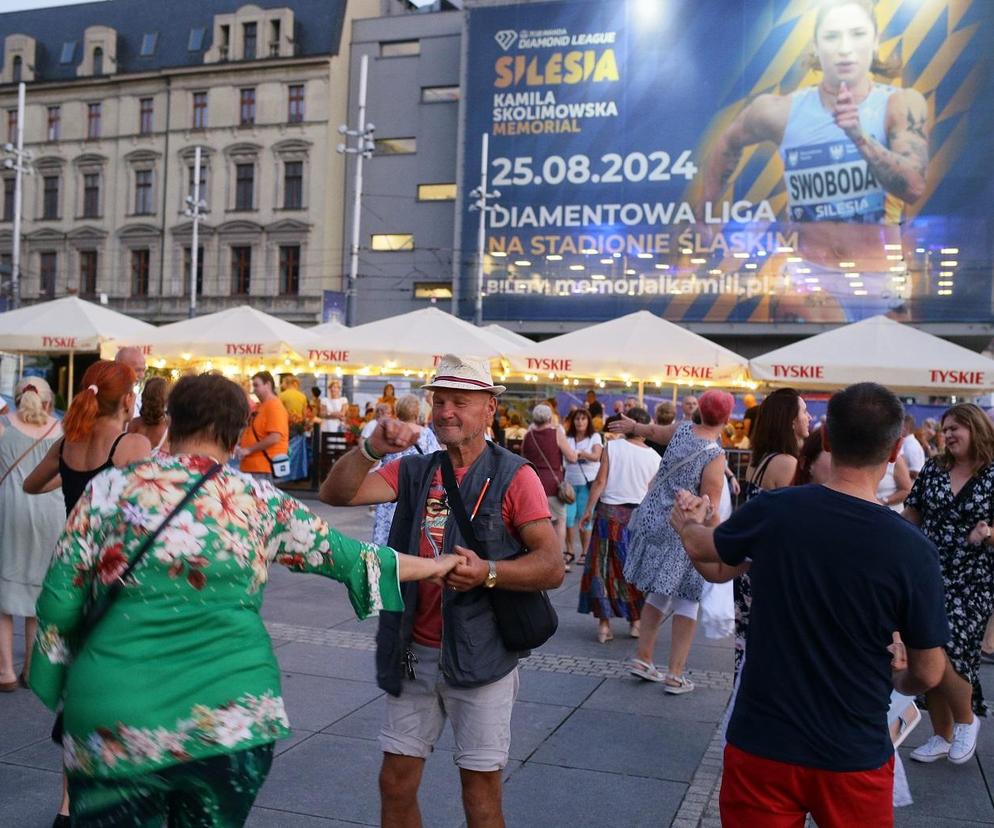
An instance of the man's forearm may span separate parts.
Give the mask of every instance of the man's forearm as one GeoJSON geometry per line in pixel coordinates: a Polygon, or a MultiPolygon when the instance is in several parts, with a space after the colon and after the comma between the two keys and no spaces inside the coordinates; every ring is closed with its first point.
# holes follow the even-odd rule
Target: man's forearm
{"type": "Polygon", "coordinates": [[[323,502],[336,506],[345,506],[350,504],[374,464],[362,454],[359,448],[353,448],[334,463],[330,472],[321,485],[319,497],[323,502]]]}
{"type": "Polygon", "coordinates": [[[514,591],[537,591],[557,588],[562,582],[565,570],[562,558],[555,551],[543,550],[533,550],[526,554],[512,560],[500,561],[496,563],[497,575],[496,587],[514,591]]]}
{"type": "Polygon", "coordinates": [[[692,562],[706,564],[721,563],[714,541],[714,527],[693,523],[689,523],[683,527],[680,533],[681,540],[692,562]]]}

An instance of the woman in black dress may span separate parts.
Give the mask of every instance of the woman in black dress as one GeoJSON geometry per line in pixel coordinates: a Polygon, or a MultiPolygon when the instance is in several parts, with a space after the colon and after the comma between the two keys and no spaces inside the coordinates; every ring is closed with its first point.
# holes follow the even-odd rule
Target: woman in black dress
{"type": "Polygon", "coordinates": [[[962,403],[947,410],[941,422],[945,445],[943,453],[928,461],[917,478],[903,514],[909,520],[919,526],[939,551],[952,638],[946,648],[949,660],[942,682],[927,694],[928,709],[935,735],[910,755],[918,762],[932,762],[943,758],[960,765],[970,760],[975,752],[981,718],[987,714],[978,675],[981,641],[994,605],[994,540],[990,535],[994,503],[994,426],[979,406],[962,403]]]}

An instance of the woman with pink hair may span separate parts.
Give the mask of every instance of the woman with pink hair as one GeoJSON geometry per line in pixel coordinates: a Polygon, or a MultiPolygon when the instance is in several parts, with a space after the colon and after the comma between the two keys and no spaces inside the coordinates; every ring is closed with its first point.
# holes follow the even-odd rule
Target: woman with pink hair
{"type": "Polygon", "coordinates": [[[642,613],[639,643],[636,654],[626,662],[629,672],[644,680],[663,683],[664,692],[676,695],[691,692],[695,685],[683,674],[694,636],[704,580],[694,568],[669,520],[677,492],[682,489],[707,497],[715,506],[708,519],[709,526],[718,524],[717,508],[725,481],[726,458],[721,447],[721,435],[734,405],[734,398],[725,391],[709,390],[699,398],[699,422],[684,421],[666,426],[637,424],[626,416],[610,426],[612,431],[637,434],[667,447],[656,476],[630,525],[629,547],[624,572],[625,580],[647,595],[642,613]],[[673,615],[672,641],[667,673],[658,670],[653,661],[656,639],[662,623],[673,615]]]}

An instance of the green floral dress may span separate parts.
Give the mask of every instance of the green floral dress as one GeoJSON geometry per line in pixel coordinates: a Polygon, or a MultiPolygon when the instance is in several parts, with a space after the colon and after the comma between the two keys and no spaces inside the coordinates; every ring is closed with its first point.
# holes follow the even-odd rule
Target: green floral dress
{"type": "Polygon", "coordinates": [[[74,659],[72,643],[90,589],[100,590],[120,576],[148,533],[156,528],[198,478],[214,464],[207,457],[159,457],[122,469],[110,469],[94,479],[68,518],[36,607],[39,627],[30,679],[32,688],[49,708],[64,700],[64,764],[70,776],[99,779],[129,778],[180,763],[246,750],[289,735],[277,662],[259,612],[271,561],[296,571],[320,574],[344,583],[359,618],[385,610],[402,610],[395,551],[346,538],[274,486],[227,468],[208,482],[164,530],[74,659]]]}

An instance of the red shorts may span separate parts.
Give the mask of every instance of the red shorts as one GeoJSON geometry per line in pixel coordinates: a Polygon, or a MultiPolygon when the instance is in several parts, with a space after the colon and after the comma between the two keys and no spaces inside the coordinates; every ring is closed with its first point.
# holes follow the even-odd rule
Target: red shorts
{"type": "Polygon", "coordinates": [[[724,772],[720,793],[720,814],[723,828],[802,828],[807,814],[811,814],[819,828],[850,828],[857,825],[866,828],[893,828],[893,802],[894,758],[878,769],[870,771],[834,772],[774,761],[745,752],[729,744],[724,752],[724,772]]]}

